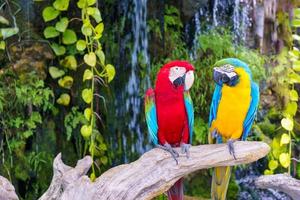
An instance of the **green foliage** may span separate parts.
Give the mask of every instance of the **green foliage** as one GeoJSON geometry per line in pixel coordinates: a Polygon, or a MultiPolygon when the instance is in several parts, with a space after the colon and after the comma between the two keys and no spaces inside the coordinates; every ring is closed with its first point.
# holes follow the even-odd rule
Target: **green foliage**
{"type": "MultiPolygon", "coordinates": [[[[272,174],[276,171],[281,172],[285,169],[287,169],[289,174],[291,174],[291,160],[293,152],[293,142],[296,146],[300,140],[299,136],[295,134],[294,129],[294,124],[296,124],[296,117],[298,106],[298,93],[296,89],[295,90],[295,85],[300,83],[300,78],[298,65],[300,60],[300,52],[298,48],[294,47],[291,50],[283,49],[281,53],[277,58],[278,65],[273,71],[271,75],[277,79],[273,80],[277,82],[275,90],[278,94],[280,98],[284,99],[283,107],[281,110],[281,117],[280,124],[281,126],[277,135],[273,140],[271,145],[272,149],[272,153],[269,157],[269,169],[265,169],[265,174],[272,174]],[[283,169],[276,167],[279,165],[277,164],[275,168],[275,162],[279,164],[283,169]]],[[[292,22],[292,26],[294,34],[293,36],[297,41],[297,20],[300,20],[299,9],[296,8],[294,18],[292,22]]],[[[286,36],[292,38],[292,32],[286,36]]],[[[298,173],[296,171],[294,174],[298,173]]]]}
{"type": "Polygon", "coordinates": [[[51,168],[52,156],[49,152],[38,149],[32,150],[32,142],[37,136],[44,120],[44,113],[48,113],[55,110],[52,102],[54,96],[52,90],[44,86],[44,81],[39,79],[37,74],[33,72],[25,75],[20,78],[9,69],[5,69],[0,75],[0,128],[3,134],[3,139],[1,136],[1,144],[0,152],[2,157],[3,163],[1,163],[0,173],[8,178],[15,183],[19,181],[23,182],[24,186],[30,188],[31,192],[28,192],[27,197],[30,197],[34,199],[38,198],[40,191],[36,190],[45,190],[47,187],[49,182],[44,175],[51,173],[51,168]],[[38,179],[31,179],[37,176],[43,176],[38,179]]]}
{"type": "MultiPolygon", "coordinates": [[[[93,158],[98,159],[96,162],[106,165],[108,163],[108,159],[103,152],[106,152],[106,146],[103,140],[97,139],[100,134],[97,130],[96,123],[97,119],[102,120],[99,115],[94,111],[96,98],[104,99],[101,95],[96,92],[96,87],[95,83],[100,83],[100,87],[106,82],[108,83],[112,81],[115,75],[115,70],[114,66],[105,62],[105,56],[100,41],[104,29],[104,25],[102,21],[101,14],[96,4],[96,0],[80,0],[74,5],[77,9],[75,13],[81,13],[78,17],[69,18],[68,10],[72,2],[68,0],[54,0],[51,6],[44,8],[43,13],[43,20],[50,24],[45,28],[44,33],[45,38],[48,39],[57,57],[54,66],[49,67],[49,72],[52,78],[58,80],[59,91],[60,95],[56,102],[63,106],[69,106],[71,102],[79,105],[72,108],[70,112],[65,115],[65,124],[67,139],[69,141],[73,135],[77,141],[76,147],[78,151],[82,152],[80,142],[75,132],[80,132],[85,141],[85,148],[82,154],[86,154],[89,145],[89,152],[93,158]],[[71,92],[81,93],[80,98],[76,98],[71,92]],[[75,26],[74,21],[79,20],[81,29],[75,26]],[[78,66],[83,66],[85,70],[78,70],[78,66]],[[76,87],[78,81],[83,88],[76,87]],[[80,113],[81,104],[85,111],[80,113]],[[96,148],[102,149],[101,153],[94,153],[100,150],[96,148]],[[79,124],[81,127],[79,130],[79,124]]],[[[92,168],[91,180],[94,180],[96,176],[95,168],[93,163],[92,168]]]]}

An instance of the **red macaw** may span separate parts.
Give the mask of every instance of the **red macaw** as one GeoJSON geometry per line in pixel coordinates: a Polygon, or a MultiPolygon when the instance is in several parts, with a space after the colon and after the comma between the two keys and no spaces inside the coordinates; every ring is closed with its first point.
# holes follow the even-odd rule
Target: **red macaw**
{"type": "MultiPolygon", "coordinates": [[[[164,65],[159,71],[157,76],[156,85],[154,90],[151,88],[146,91],[145,100],[145,110],[146,120],[151,139],[155,145],[171,153],[177,164],[178,162],[176,158],[180,155],[171,147],[181,147],[182,153],[185,153],[188,158],[189,156],[189,148],[192,140],[192,136],[194,120],[194,114],[192,102],[189,91],[194,81],[194,67],[188,61],[173,61],[164,65]]],[[[168,199],[175,200],[179,200],[183,199],[183,183],[181,179],[175,183],[168,192],[168,199]]]]}

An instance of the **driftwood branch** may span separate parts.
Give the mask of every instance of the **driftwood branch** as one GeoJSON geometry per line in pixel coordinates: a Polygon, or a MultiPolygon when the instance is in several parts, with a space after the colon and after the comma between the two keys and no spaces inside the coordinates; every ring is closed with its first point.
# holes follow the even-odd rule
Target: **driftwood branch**
{"type": "Polygon", "coordinates": [[[255,181],[255,185],[260,188],[265,189],[274,189],[282,192],[288,195],[293,199],[295,200],[299,200],[300,198],[300,180],[293,178],[287,174],[277,174],[275,175],[265,175],[261,176],[255,181]]]}
{"type": "Polygon", "coordinates": [[[18,197],[15,192],[15,189],[11,183],[5,178],[1,176],[0,177],[0,200],[18,200],[18,197]]]}
{"type": "Polygon", "coordinates": [[[205,145],[195,146],[190,148],[190,157],[188,160],[184,154],[180,154],[178,166],[170,155],[170,154],[160,149],[154,149],[142,155],[137,161],[112,168],[103,174],[93,182],[85,175],[91,165],[92,161],[90,157],[86,157],[78,162],[76,167],[72,168],[63,164],[60,154],[55,158],[54,165],[54,174],[51,185],[47,191],[39,200],[49,199],[74,200],[79,200],[84,199],[88,200],[105,199],[109,200],[122,199],[130,200],[135,199],[150,199],[168,190],[177,180],[186,175],[195,171],[202,169],[210,168],[218,166],[230,166],[248,163],[255,161],[263,157],[268,153],[270,149],[268,145],[262,142],[235,142],[234,145],[236,152],[236,160],[230,155],[226,144],[210,145],[205,145]]]}

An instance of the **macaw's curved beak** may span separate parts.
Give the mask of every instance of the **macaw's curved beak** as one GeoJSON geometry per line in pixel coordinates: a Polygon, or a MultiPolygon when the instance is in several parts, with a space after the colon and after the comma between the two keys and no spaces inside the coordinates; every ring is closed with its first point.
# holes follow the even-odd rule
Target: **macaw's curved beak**
{"type": "Polygon", "coordinates": [[[180,86],[183,86],[185,82],[185,78],[186,74],[184,74],[184,75],[177,78],[173,81],[173,84],[176,88],[180,86]]]}
{"type": "Polygon", "coordinates": [[[176,88],[180,86],[184,86],[185,91],[189,90],[193,84],[194,80],[194,73],[191,69],[190,71],[187,71],[184,75],[177,78],[173,81],[173,84],[176,88]]]}

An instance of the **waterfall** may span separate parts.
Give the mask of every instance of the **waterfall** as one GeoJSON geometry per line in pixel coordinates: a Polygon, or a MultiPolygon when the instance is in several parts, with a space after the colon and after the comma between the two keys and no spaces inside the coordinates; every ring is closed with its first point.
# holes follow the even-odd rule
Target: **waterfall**
{"type": "Polygon", "coordinates": [[[134,149],[131,150],[142,154],[145,150],[142,139],[144,138],[143,134],[141,130],[141,124],[140,116],[143,110],[142,106],[142,98],[140,94],[141,88],[143,92],[144,90],[150,86],[150,80],[149,76],[150,70],[150,64],[148,52],[147,22],[147,0],[132,0],[132,4],[133,8],[130,16],[132,25],[131,32],[132,30],[133,48],[131,54],[131,70],[127,86],[126,87],[126,92],[128,95],[126,99],[126,112],[131,113],[129,122],[128,127],[132,134],[137,134],[137,141],[134,145],[134,149]],[[146,75],[145,80],[141,80],[140,75],[139,69],[139,64],[146,66],[146,75]],[[143,64],[139,63],[140,56],[143,58],[143,64]]]}
{"type": "Polygon", "coordinates": [[[237,42],[244,43],[246,40],[247,36],[247,32],[250,26],[251,26],[252,20],[250,16],[250,12],[252,8],[250,3],[249,3],[244,0],[235,0],[234,5],[234,10],[232,20],[233,18],[233,28],[234,38],[237,42]]]}
{"type": "MultiPolygon", "coordinates": [[[[197,55],[196,56],[197,50],[199,47],[198,38],[201,33],[201,28],[200,17],[203,13],[202,8],[200,8],[198,12],[197,11],[194,17],[194,24],[195,30],[193,39],[192,44],[192,48],[190,54],[190,58],[191,60],[195,60],[197,55]]],[[[188,26],[185,27],[188,29],[188,26]]],[[[186,32],[188,31],[187,29],[186,32]]]]}

